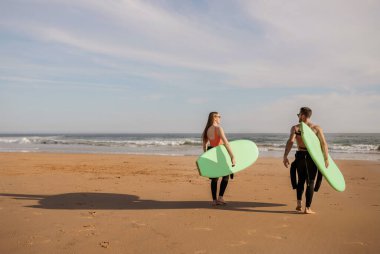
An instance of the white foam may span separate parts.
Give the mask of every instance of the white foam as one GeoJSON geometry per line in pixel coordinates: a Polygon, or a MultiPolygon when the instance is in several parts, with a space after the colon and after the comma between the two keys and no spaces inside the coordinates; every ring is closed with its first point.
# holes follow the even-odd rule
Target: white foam
{"type": "Polygon", "coordinates": [[[331,151],[342,152],[373,152],[377,151],[378,147],[379,146],[374,145],[364,144],[356,144],[352,145],[333,145],[329,146],[329,147],[331,151]]]}

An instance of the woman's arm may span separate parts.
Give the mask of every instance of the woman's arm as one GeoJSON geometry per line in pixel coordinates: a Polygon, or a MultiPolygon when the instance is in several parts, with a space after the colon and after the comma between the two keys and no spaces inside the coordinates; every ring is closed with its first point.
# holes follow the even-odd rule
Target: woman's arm
{"type": "Polygon", "coordinates": [[[207,142],[203,141],[203,151],[206,152],[208,147],[208,140],[207,142]]]}
{"type": "Polygon", "coordinates": [[[220,126],[218,129],[221,139],[222,139],[225,146],[231,158],[232,165],[234,166],[236,163],[233,152],[232,151],[228,141],[225,135],[224,131],[220,126]]]}

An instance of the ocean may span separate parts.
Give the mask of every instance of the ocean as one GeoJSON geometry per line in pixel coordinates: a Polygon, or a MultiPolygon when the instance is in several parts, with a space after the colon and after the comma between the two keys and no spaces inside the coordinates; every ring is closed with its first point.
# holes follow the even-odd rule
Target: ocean
{"type": "MultiPolygon", "coordinates": [[[[103,153],[126,154],[153,154],[160,155],[181,156],[200,155],[202,152],[202,143],[200,134],[188,133],[180,134],[0,134],[0,152],[41,152],[64,153],[103,153]]],[[[328,143],[331,156],[336,159],[374,160],[379,162],[380,158],[380,133],[372,134],[345,134],[325,134],[328,143]]],[[[254,141],[259,146],[260,156],[273,157],[282,157],[287,139],[289,134],[253,133],[226,133],[227,136],[230,141],[240,139],[246,139],[254,141]]],[[[288,157],[291,158],[295,151],[295,147],[288,157]]]]}

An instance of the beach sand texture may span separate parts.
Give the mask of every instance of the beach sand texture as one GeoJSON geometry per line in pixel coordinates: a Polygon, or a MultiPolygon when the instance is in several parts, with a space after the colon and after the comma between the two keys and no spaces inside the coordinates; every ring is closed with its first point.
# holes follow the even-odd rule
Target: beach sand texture
{"type": "Polygon", "coordinates": [[[296,204],[295,191],[291,189],[289,173],[279,158],[261,158],[247,170],[240,172],[229,183],[225,196],[228,206],[211,208],[210,180],[199,176],[195,164],[196,157],[171,156],[76,154],[27,153],[0,153],[0,253],[199,253],[380,253],[380,162],[368,161],[336,161],[346,179],[347,189],[342,193],[336,192],[323,180],[320,191],[315,193],[312,208],[318,213],[314,215],[297,214],[294,209],[296,204]]]}

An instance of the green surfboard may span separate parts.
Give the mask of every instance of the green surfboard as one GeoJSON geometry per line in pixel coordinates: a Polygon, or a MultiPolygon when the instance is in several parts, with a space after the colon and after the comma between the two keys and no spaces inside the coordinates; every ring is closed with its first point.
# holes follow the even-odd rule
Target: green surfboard
{"type": "Polygon", "coordinates": [[[257,160],[259,153],[258,149],[255,143],[249,140],[236,140],[229,143],[232,151],[235,157],[236,164],[233,168],[232,166],[230,157],[224,145],[220,145],[209,150],[204,153],[198,158],[196,162],[199,173],[202,176],[212,178],[226,176],[230,174],[236,173],[247,168],[253,164],[257,160]]]}
{"type": "Polygon", "coordinates": [[[328,168],[325,167],[324,158],[320,142],[316,135],[308,125],[302,122],[300,127],[302,139],[311,157],[319,170],[331,186],[336,190],[342,192],[345,190],[345,181],[343,176],[341,172],[338,167],[328,154],[329,166],[328,168]]]}

